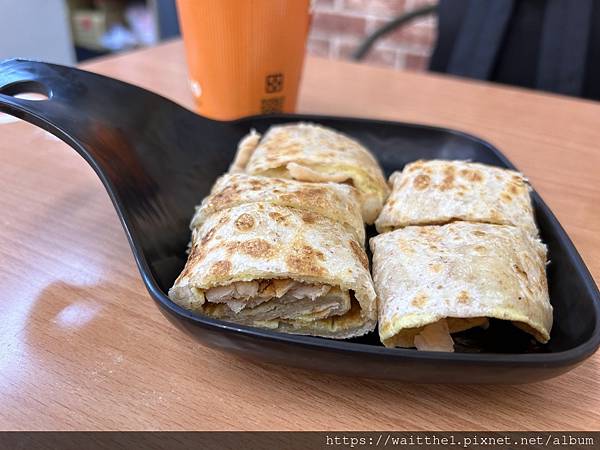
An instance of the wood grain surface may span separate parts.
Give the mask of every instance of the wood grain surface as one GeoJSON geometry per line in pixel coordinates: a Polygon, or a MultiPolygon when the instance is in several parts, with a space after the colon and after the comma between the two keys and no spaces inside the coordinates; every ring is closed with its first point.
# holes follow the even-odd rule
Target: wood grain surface
{"type": "MultiPolygon", "coordinates": [[[[175,329],[161,315],[144,288],[117,216],[100,182],[84,161],[70,147],[35,127],[3,116],[0,120],[0,205],[1,211],[0,260],[0,429],[103,430],[121,429],[272,430],[372,430],[496,430],[600,429],[600,355],[596,355],[572,372],[547,382],[520,386],[411,385],[385,381],[346,378],[248,362],[201,346],[175,329]]],[[[471,132],[493,142],[525,173],[565,227],[598,283],[600,279],[600,104],[433,75],[400,72],[340,62],[308,58],[298,108],[302,112],[383,118],[448,126],[471,132]]],[[[88,64],[87,69],[132,82],[192,107],[181,43],[177,42],[88,64]]]]}

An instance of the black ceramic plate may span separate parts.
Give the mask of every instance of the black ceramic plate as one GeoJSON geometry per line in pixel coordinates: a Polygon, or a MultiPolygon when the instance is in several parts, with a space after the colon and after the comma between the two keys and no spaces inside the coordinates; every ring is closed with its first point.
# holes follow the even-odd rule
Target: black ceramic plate
{"type": "Polygon", "coordinates": [[[507,324],[495,321],[487,332],[473,330],[457,335],[458,351],[454,353],[417,352],[411,349],[388,349],[381,346],[376,333],[349,342],[284,334],[232,324],[193,314],[172,303],[165,294],[183,266],[190,232],[187,226],[195,207],[208,192],[216,178],[226,170],[233,157],[237,142],[252,128],[263,131],[273,124],[301,120],[323,124],[356,138],[373,151],[387,174],[418,158],[466,159],[503,167],[514,167],[498,150],[484,141],[457,131],[418,125],[358,119],[294,115],[252,117],[230,122],[213,121],[199,116],[164,98],[140,88],[108,78],[71,68],[22,60],[11,60],[0,64],[0,110],[44,128],[69,144],[92,166],[106,187],[122,222],[147,289],[168,319],[206,345],[258,360],[355,376],[388,378],[415,382],[524,383],[550,378],[570,370],[592,354],[600,344],[600,294],[583,262],[559,223],[537,193],[533,193],[535,212],[543,240],[548,244],[551,263],[548,267],[549,290],[554,312],[554,324],[548,345],[536,345],[526,334],[507,324]],[[12,97],[25,91],[44,93],[50,100],[30,101],[12,97]]]}

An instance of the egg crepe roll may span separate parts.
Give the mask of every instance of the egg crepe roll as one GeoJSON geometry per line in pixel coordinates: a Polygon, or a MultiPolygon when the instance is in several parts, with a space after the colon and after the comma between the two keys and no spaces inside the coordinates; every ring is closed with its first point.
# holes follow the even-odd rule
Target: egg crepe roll
{"type": "Polygon", "coordinates": [[[375,223],[377,230],[381,233],[406,226],[443,224],[456,220],[497,224],[506,224],[518,226],[535,235],[537,232],[530,195],[530,187],[523,175],[515,171],[467,161],[421,160],[406,165],[402,172],[396,172],[391,175],[392,192],[375,223]]]}
{"type": "MultiPolygon", "coordinates": [[[[353,209],[351,198],[328,205],[332,210],[322,215],[316,203],[306,202],[290,207],[295,202],[281,200],[286,193],[294,192],[297,186],[273,184],[280,187],[269,191],[261,182],[256,184],[258,190],[264,190],[264,201],[256,202],[253,194],[237,192],[227,203],[228,183],[218,183],[210,197],[203,202],[195,217],[190,254],[184,269],[169,292],[170,299],[183,307],[218,319],[285,332],[335,338],[347,338],[361,335],[374,330],[376,322],[376,299],[365,252],[350,221],[342,222],[333,219],[353,209]],[[242,203],[243,197],[250,203],[242,203]]],[[[326,184],[314,184],[310,187],[331,190],[325,197],[331,198],[346,191],[326,184]]],[[[247,185],[252,180],[246,179],[241,185],[247,185]]]]}
{"type": "Polygon", "coordinates": [[[373,257],[373,276],[379,304],[379,332],[382,343],[388,347],[416,347],[421,350],[437,350],[452,351],[452,340],[449,334],[477,326],[485,326],[488,317],[510,321],[542,343],[548,342],[552,325],[552,307],[550,303],[545,270],[546,262],[546,248],[538,238],[514,226],[454,222],[443,226],[411,226],[376,236],[370,240],[373,257]]]}
{"type": "Polygon", "coordinates": [[[353,233],[359,243],[364,246],[365,236],[365,230],[361,215],[358,192],[351,186],[333,183],[309,183],[292,180],[247,175],[242,173],[226,174],[219,178],[212,189],[212,195],[208,196],[197,209],[191,223],[192,228],[200,226],[213,213],[238,205],[250,203],[267,203],[294,208],[321,215],[335,221],[339,222],[349,231],[353,233]]]}
{"type": "Polygon", "coordinates": [[[263,137],[254,131],[240,142],[235,160],[230,169],[231,172],[244,172],[250,174],[312,182],[331,182],[351,184],[359,191],[364,222],[371,224],[379,213],[389,193],[389,188],[377,161],[369,151],[355,140],[333,130],[317,125],[305,123],[272,126],[263,137]]]}

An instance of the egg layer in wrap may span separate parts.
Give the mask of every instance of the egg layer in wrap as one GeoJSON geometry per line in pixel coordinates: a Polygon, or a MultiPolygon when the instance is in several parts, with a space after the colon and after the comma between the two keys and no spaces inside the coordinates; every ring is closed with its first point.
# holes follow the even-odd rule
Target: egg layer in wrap
{"type": "Polygon", "coordinates": [[[546,260],[546,248],[540,241],[525,230],[513,226],[458,222],[440,226],[412,226],[379,235],[370,240],[373,257],[373,277],[379,301],[379,332],[382,343],[389,347],[415,347],[419,349],[453,351],[450,334],[486,323],[488,317],[510,321],[543,343],[548,341],[552,324],[552,308],[550,304],[545,270],[546,260]]]}
{"type": "Polygon", "coordinates": [[[374,329],[377,319],[375,294],[362,241],[364,237],[359,207],[351,187],[324,183],[302,183],[291,180],[277,180],[241,175],[228,175],[217,183],[210,196],[202,203],[193,220],[191,249],[185,268],[169,292],[170,298],[183,307],[213,317],[238,323],[286,332],[336,338],[347,338],[364,334],[374,329]]]}
{"type": "Polygon", "coordinates": [[[236,158],[230,169],[231,172],[244,172],[251,174],[313,182],[332,182],[352,184],[359,192],[364,222],[371,224],[379,213],[389,193],[389,189],[378,163],[368,150],[356,141],[336,131],[315,124],[299,123],[271,127],[263,137],[254,131],[241,141],[236,158]]]}
{"type": "Polygon", "coordinates": [[[456,220],[496,224],[507,224],[517,226],[533,234],[537,234],[530,197],[530,187],[522,174],[514,171],[477,163],[462,161],[422,160],[406,165],[402,172],[395,172],[390,178],[392,191],[375,223],[378,231],[381,233],[406,226],[443,224],[456,220]]]}

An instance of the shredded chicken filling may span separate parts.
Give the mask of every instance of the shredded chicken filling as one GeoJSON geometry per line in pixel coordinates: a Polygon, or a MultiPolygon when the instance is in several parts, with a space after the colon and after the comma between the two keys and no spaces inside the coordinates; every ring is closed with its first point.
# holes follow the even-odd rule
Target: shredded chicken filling
{"type": "Polygon", "coordinates": [[[226,286],[215,287],[202,292],[198,290],[195,295],[202,296],[206,300],[203,307],[223,318],[242,318],[246,319],[255,318],[265,321],[278,319],[301,320],[306,321],[323,319],[328,317],[342,315],[349,311],[351,306],[351,297],[349,292],[328,285],[303,283],[288,279],[240,281],[226,286]]]}
{"type": "Polygon", "coordinates": [[[416,348],[421,351],[437,351],[454,352],[454,343],[450,333],[447,321],[444,318],[438,321],[423,327],[420,333],[415,336],[414,343],[416,348]]]}
{"type": "Polygon", "coordinates": [[[441,351],[450,352],[454,351],[454,342],[451,335],[475,327],[487,328],[489,323],[487,317],[476,317],[466,318],[448,317],[421,327],[404,329],[386,341],[386,345],[390,346],[411,347],[415,347],[419,350],[424,351],[441,351]]]}

